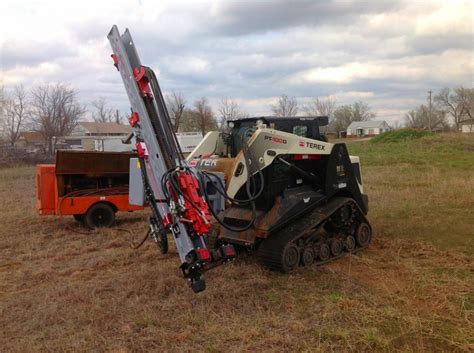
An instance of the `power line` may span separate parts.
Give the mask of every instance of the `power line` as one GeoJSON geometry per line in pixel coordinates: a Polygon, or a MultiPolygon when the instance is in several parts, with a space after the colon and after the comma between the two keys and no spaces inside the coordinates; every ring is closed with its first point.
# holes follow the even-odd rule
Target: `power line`
{"type": "Polygon", "coordinates": [[[428,114],[429,120],[429,128],[430,132],[432,130],[431,128],[432,112],[432,90],[430,90],[428,91],[429,95],[429,116],[428,114]]]}

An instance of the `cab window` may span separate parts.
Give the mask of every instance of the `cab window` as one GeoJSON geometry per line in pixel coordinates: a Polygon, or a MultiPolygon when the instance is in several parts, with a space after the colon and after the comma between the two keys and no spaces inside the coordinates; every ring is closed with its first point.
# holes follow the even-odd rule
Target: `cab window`
{"type": "Polygon", "coordinates": [[[293,127],[293,134],[303,137],[307,137],[308,127],[305,125],[296,125],[294,126],[293,127]]]}

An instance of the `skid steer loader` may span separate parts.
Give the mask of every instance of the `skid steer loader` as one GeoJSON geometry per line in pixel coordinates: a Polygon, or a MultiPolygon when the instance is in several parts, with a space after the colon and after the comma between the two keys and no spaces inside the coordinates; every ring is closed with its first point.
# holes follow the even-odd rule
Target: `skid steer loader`
{"type": "Polygon", "coordinates": [[[270,269],[288,272],[300,265],[308,266],[314,262],[321,264],[366,247],[371,240],[372,231],[366,216],[368,209],[368,197],[364,195],[359,157],[349,156],[345,144],[331,144],[319,130],[320,126],[327,125],[328,117],[303,118],[299,117],[254,117],[229,122],[230,133],[210,132],[187,158],[188,164],[201,171],[205,178],[218,172],[223,173],[225,182],[214,189],[233,204],[215,217],[220,223],[207,238],[211,248],[220,243],[227,243],[254,247],[261,263],[270,269]]]}
{"type": "Polygon", "coordinates": [[[307,266],[314,262],[323,263],[369,246],[372,230],[365,216],[368,210],[368,200],[363,190],[359,159],[348,155],[345,144],[331,144],[320,134],[319,127],[327,124],[327,117],[302,118],[292,117],[286,118],[264,117],[243,119],[229,122],[229,132],[210,131],[185,160],[176,138],[158,81],[152,69],[142,65],[129,30],[120,35],[117,27],[113,26],[108,36],[113,52],[111,57],[122,78],[132,109],[129,122],[133,129],[138,157],[130,162],[130,204],[142,205],[146,202],[151,210],[149,234],[163,253],[168,252],[168,233],[172,234],[179,255],[181,271],[195,293],[205,289],[203,273],[216,266],[233,260],[235,256],[234,245],[242,245],[256,249],[260,262],[269,269],[288,272],[300,265],[307,266]]]}

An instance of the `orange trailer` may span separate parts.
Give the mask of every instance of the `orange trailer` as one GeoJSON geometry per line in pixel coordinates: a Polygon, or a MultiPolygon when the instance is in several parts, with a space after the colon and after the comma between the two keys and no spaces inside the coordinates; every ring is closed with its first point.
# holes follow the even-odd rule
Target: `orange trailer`
{"type": "Polygon", "coordinates": [[[91,228],[111,226],[115,220],[115,213],[119,211],[126,211],[130,212],[143,209],[143,207],[129,204],[128,190],[130,158],[137,156],[133,153],[121,152],[58,151],[56,155],[56,164],[41,164],[36,166],[36,186],[37,194],[36,207],[40,215],[73,215],[76,220],[91,228]]]}

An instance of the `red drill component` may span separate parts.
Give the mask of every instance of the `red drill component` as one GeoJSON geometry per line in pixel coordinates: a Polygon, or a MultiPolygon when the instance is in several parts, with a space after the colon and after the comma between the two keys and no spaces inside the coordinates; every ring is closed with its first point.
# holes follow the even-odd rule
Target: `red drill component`
{"type": "Polygon", "coordinates": [[[149,156],[147,148],[145,144],[146,143],[140,142],[136,144],[137,152],[140,158],[144,158],[145,159],[149,156]]]}
{"type": "Polygon", "coordinates": [[[198,234],[202,235],[208,232],[211,226],[209,209],[207,204],[199,194],[199,183],[193,175],[187,172],[183,172],[178,175],[178,182],[183,194],[195,205],[193,206],[188,200],[184,199],[185,212],[184,217],[190,221],[191,221],[193,230],[198,234]]]}
{"type": "Polygon", "coordinates": [[[133,112],[129,118],[129,123],[131,127],[135,127],[140,120],[139,116],[137,112],[133,112]]]}
{"type": "Polygon", "coordinates": [[[205,261],[209,261],[210,259],[210,253],[208,249],[206,248],[200,248],[196,250],[196,251],[200,260],[205,261]]]}
{"type": "Polygon", "coordinates": [[[148,97],[153,98],[153,96],[149,83],[148,79],[145,75],[145,68],[141,66],[134,68],[134,75],[139,87],[141,93],[143,97],[148,97]]]}
{"type": "Polygon", "coordinates": [[[118,60],[116,55],[115,54],[111,54],[111,58],[113,59],[114,65],[117,69],[117,71],[119,71],[118,64],[118,60]]]}
{"type": "Polygon", "coordinates": [[[173,218],[171,214],[169,213],[167,213],[163,219],[163,225],[165,228],[169,226],[173,223],[173,218]]]}
{"type": "Polygon", "coordinates": [[[235,251],[233,247],[234,246],[225,246],[224,248],[224,252],[225,256],[231,258],[229,257],[234,257],[235,255],[235,251]]]}

